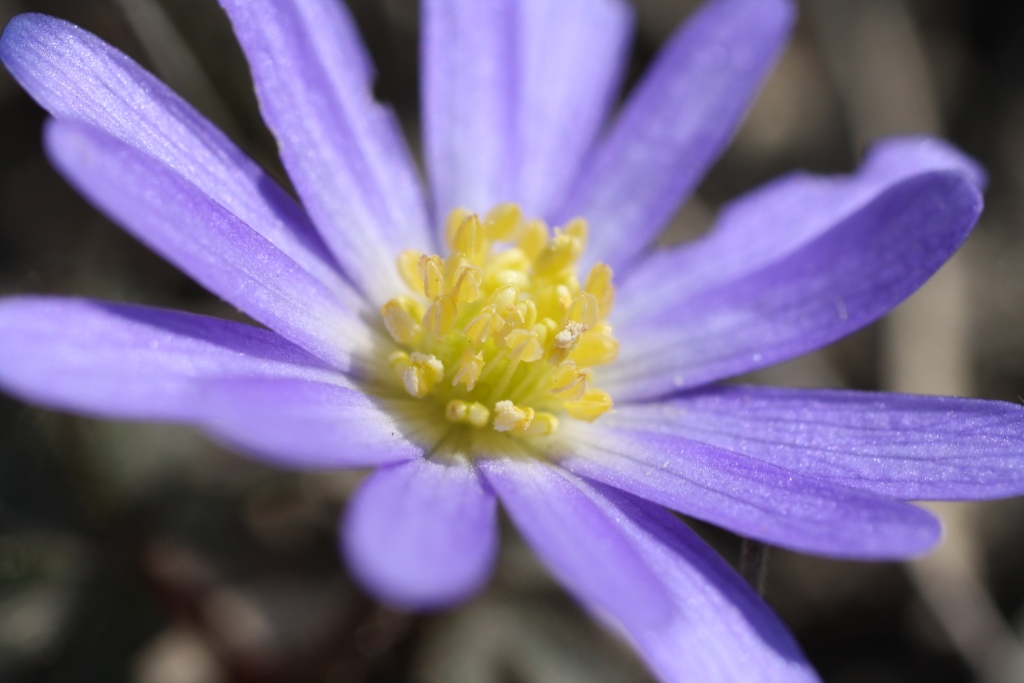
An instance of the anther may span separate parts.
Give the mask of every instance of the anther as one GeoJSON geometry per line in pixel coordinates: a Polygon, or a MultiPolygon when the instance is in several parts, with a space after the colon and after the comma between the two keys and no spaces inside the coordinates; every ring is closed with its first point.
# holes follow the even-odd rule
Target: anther
{"type": "Polygon", "coordinates": [[[422,337],[423,329],[419,322],[423,315],[423,309],[417,302],[408,297],[399,297],[386,303],[381,310],[382,317],[386,328],[394,340],[400,344],[409,345],[416,344],[422,337]]]}
{"type": "Polygon", "coordinates": [[[617,358],[619,350],[619,344],[612,334],[612,328],[604,322],[584,334],[572,354],[574,360],[585,366],[594,366],[608,364],[617,358]]]}
{"type": "Polygon", "coordinates": [[[505,323],[503,318],[498,314],[494,305],[489,305],[482,309],[479,314],[470,321],[463,330],[463,333],[470,342],[476,346],[480,346],[489,338],[501,330],[505,323]]]}
{"type": "Polygon", "coordinates": [[[457,207],[448,214],[445,225],[445,242],[452,251],[457,251],[454,246],[456,232],[463,222],[473,213],[467,209],[462,207],[457,207]]]}
{"type": "Polygon", "coordinates": [[[527,427],[523,429],[515,429],[510,432],[513,436],[528,437],[549,435],[557,431],[559,426],[559,421],[557,417],[551,413],[547,412],[537,411],[533,419],[527,427]]]}
{"type": "MultiPolygon", "coordinates": [[[[511,350],[509,358],[512,363],[525,362],[529,363],[540,359],[543,355],[543,348],[541,340],[536,330],[520,329],[512,330],[505,338],[505,342],[511,350]]],[[[545,329],[541,326],[540,330],[545,329]]]]}
{"type": "Polygon", "coordinates": [[[453,251],[463,253],[474,263],[481,264],[491,248],[483,227],[475,214],[469,214],[455,230],[451,244],[453,251]]]}
{"type": "Polygon", "coordinates": [[[405,250],[400,253],[397,260],[397,264],[400,275],[408,287],[418,294],[423,294],[423,280],[419,270],[419,264],[423,254],[415,250],[405,250]]]}
{"type": "Polygon", "coordinates": [[[548,229],[545,223],[540,220],[532,220],[527,223],[519,237],[517,243],[517,247],[526,255],[528,259],[533,260],[543,251],[548,240],[548,229]]]}
{"type": "Polygon", "coordinates": [[[457,304],[450,294],[437,297],[427,310],[423,319],[423,326],[434,334],[437,339],[442,339],[454,323],[457,312],[457,304]]]}
{"type": "Polygon", "coordinates": [[[598,263],[593,266],[589,273],[583,289],[594,296],[598,304],[601,317],[607,316],[611,310],[614,302],[615,289],[612,283],[613,272],[609,266],[603,263],[598,263]]]}
{"type": "Polygon", "coordinates": [[[610,395],[603,391],[598,389],[590,389],[582,399],[575,401],[565,403],[565,407],[570,416],[589,422],[593,422],[598,417],[609,410],[613,404],[610,395]]]}
{"type": "Polygon", "coordinates": [[[407,393],[417,398],[421,398],[427,395],[431,388],[444,376],[444,366],[435,356],[416,352],[410,355],[403,352],[393,352],[389,358],[390,365],[402,383],[407,393]]]}
{"type": "Polygon", "coordinates": [[[484,358],[482,352],[475,352],[471,349],[464,350],[460,359],[458,368],[452,380],[452,386],[456,386],[460,383],[465,384],[467,391],[473,391],[476,382],[480,376],[484,366],[484,358]]]}
{"type": "Polygon", "coordinates": [[[486,425],[490,418],[490,411],[483,405],[478,402],[468,402],[456,399],[448,402],[445,411],[445,416],[448,421],[455,423],[463,423],[470,424],[476,427],[482,427],[486,425]]]}
{"type": "Polygon", "coordinates": [[[524,430],[528,428],[533,420],[536,413],[533,408],[517,406],[507,399],[496,403],[494,407],[494,420],[493,424],[495,431],[506,432],[513,430],[524,430]]]}
{"type": "Polygon", "coordinates": [[[589,390],[588,380],[590,373],[586,370],[578,370],[574,361],[565,361],[558,365],[552,376],[550,393],[555,396],[565,401],[581,401],[589,390]]]}
{"type": "Polygon", "coordinates": [[[444,287],[444,264],[438,255],[422,255],[419,260],[418,265],[418,271],[422,284],[422,292],[430,299],[434,299],[442,294],[444,287]]]}
{"type": "Polygon", "coordinates": [[[559,364],[566,360],[570,353],[575,349],[586,329],[582,324],[570,319],[566,324],[554,337],[549,357],[552,363],[559,364]]]}
{"type": "Polygon", "coordinates": [[[544,248],[535,258],[534,269],[535,273],[542,277],[554,275],[573,266],[582,252],[583,244],[579,238],[565,232],[560,232],[547,242],[544,248]]]}
{"type": "Polygon", "coordinates": [[[599,318],[599,305],[594,295],[588,292],[582,292],[574,298],[567,312],[567,319],[581,324],[587,329],[591,329],[597,325],[599,318]]]}
{"type": "Polygon", "coordinates": [[[488,238],[497,241],[504,241],[511,237],[521,226],[523,219],[521,210],[517,204],[511,203],[504,203],[496,206],[488,213],[484,221],[485,230],[488,238]]]}
{"type": "Polygon", "coordinates": [[[464,264],[457,269],[454,276],[454,281],[450,290],[451,297],[458,303],[470,303],[476,300],[480,297],[480,288],[482,276],[482,272],[480,267],[464,264]]]}

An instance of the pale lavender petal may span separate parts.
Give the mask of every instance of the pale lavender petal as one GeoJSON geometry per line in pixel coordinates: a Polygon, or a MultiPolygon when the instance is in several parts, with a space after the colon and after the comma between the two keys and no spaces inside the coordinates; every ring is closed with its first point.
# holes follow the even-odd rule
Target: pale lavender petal
{"type": "Polygon", "coordinates": [[[595,136],[607,117],[627,63],[629,42],[633,27],[633,13],[623,0],[527,0],[519,4],[517,55],[519,67],[515,153],[516,161],[513,194],[504,200],[518,201],[528,216],[548,216],[564,196],[595,136]]]}
{"type": "Polygon", "coordinates": [[[355,296],[349,285],[342,280],[324,246],[301,209],[272,178],[198,112],[130,58],[93,35],[68,22],[41,14],[23,14],[12,19],[0,38],[0,60],[29,94],[55,117],[85,121],[165,163],[235,215],[341,296],[355,296]]]}
{"type": "Polygon", "coordinates": [[[785,257],[856,213],[891,187],[906,179],[934,171],[960,171],[981,189],[985,183],[984,173],[976,162],[942,140],[924,137],[904,137],[880,141],[872,147],[860,169],[853,175],[822,176],[799,172],[779,178],[723,207],[711,233],[705,238],[669,249],[658,250],[645,260],[619,285],[616,302],[617,324],[628,324],[629,318],[660,314],[659,306],[665,298],[679,300],[750,273],[785,257]]]}
{"type": "Polygon", "coordinates": [[[498,460],[481,460],[478,466],[499,497],[517,528],[557,579],[589,609],[630,631],[658,629],[666,625],[671,616],[671,603],[666,587],[638,553],[615,520],[590,499],[587,485],[556,466],[537,461],[505,458],[498,460]]]}
{"type": "Polygon", "coordinates": [[[515,121],[517,116],[515,35],[516,5],[510,0],[425,0],[421,4],[421,75],[424,151],[434,202],[435,217],[440,225],[451,209],[460,206],[484,213],[498,203],[510,200],[515,183],[515,121]]]}
{"type": "Polygon", "coordinates": [[[681,301],[666,295],[651,301],[645,314],[615,328],[621,344],[620,360],[601,371],[600,382],[620,403],[663,395],[780,362],[828,344],[878,319],[919,287],[961,245],[981,212],[982,200],[978,186],[959,171],[925,173],[899,183],[823,235],[776,262],[740,278],[681,301]]]}
{"type": "Polygon", "coordinates": [[[344,381],[343,377],[306,352],[272,332],[247,325],[186,313],[81,299],[27,296],[0,299],[0,387],[20,398],[55,409],[73,411],[99,417],[142,420],[195,421],[201,411],[198,399],[202,382],[216,377],[255,377],[297,378],[327,382],[344,381]]]}
{"type": "Polygon", "coordinates": [[[590,261],[603,261],[622,271],[651,243],[727,145],[772,65],[782,50],[795,19],[795,6],[788,0],[712,0],[699,9],[671,39],[629,99],[608,136],[595,150],[554,219],[560,222],[579,215],[591,222],[591,244],[585,256],[590,261]]]}
{"type": "Polygon", "coordinates": [[[200,386],[199,405],[200,424],[212,435],[234,448],[281,466],[320,469],[341,469],[373,466],[416,458],[422,455],[424,449],[409,441],[385,406],[379,405],[347,383],[286,378],[242,377],[206,381],[200,386]]]}
{"type": "Polygon", "coordinates": [[[721,557],[668,511],[612,488],[595,483],[592,497],[617,523],[670,592],[673,610],[671,621],[662,628],[630,631],[628,635],[645,661],[660,680],[671,682],[732,683],[811,683],[819,679],[782,622],[721,557]]]}
{"type": "Polygon", "coordinates": [[[937,520],[925,511],[904,503],[800,474],[733,451],[669,434],[588,425],[572,434],[571,454],[559,462],[572,472],[607,484],[748,537],[793,550],[838,558],[872,560],[895,559],[922,555],[939,540],[940,530],[937,520]]]}
{"type": "Polygon", "coordinates": [[[441,462],[418,459],[411,462],[381,469],[371,475],[350,501],[342,529],[342,542],[351,570],[370,591],[386,602],[407,609],[437,608],[465,599],[480,589],[489,577],[498,548],[498,533],[494,493],[485,488],[473,466],[464,460],[441,462]]]}
{"type": "Polygon", "coordinates": [[[247,57],[265,121],[278,140],[282,159],[308,212],[346,274],[370,299],[381,303],[403,289],[394,264],[401,249],[429,250],[432,244],[423,194],[394,113],[374,99],[372,89],[374,76],[371,63],[345,6],[336,0],[221,0],[247,57]]]}
{"type": "Polygon", "coordinates": [[[804,476],[808,476],[878,494],[905,500],[945,500],[997,498],[1024,494],[1024,406],[1003,402],[867,392],[793,389],[747,386],[720,386],[688,393],[663,402],[640,405],[622,405],[602,419],[603,426],[672,434],[741,453],[804,476]]]}
{"type": "Polygon", "coordinates": [[[189,181],[159,161],[86,124],[52,119],[46,129],[46,148],[52,162],[77,190],[133,235],[215,293],[256,319],[339,369],[350,368],[352,351],[365,347],[370,332],[363,321],[318,280],[189,181]]]}

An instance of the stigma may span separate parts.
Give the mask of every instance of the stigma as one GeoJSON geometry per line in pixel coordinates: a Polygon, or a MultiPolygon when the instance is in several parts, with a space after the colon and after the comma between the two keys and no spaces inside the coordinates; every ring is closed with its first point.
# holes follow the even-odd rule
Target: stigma
{"type": "Polygon", "coordinates": [[[613,407],[610,395],[593,385],[593,368],[615,360],[619,347],[607,319],[615,299],[612,268],[598,262],[580,283],[576,266],[586,246],[588,227],[579,217],[551,230],[541,219],[526,220],[516,204],[501,204],[482,217],[463,209],[453,210],[445,225],[446,256],[407,250],[398,255],[397,268],[409,291],[387,302],[381,309],[384,326],[398,347],[387,359],[394,383],[408,396],[435,403],[444,421],[471,429],[490,429],[516,437],[537,437],[556,433],[563,418],[593,421],[613,407]]]}

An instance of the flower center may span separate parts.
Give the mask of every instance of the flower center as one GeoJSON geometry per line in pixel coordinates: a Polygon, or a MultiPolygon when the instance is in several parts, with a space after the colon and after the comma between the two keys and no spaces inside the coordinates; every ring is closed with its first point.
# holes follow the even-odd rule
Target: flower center
{"type": "Polygon", "coordinates": [[[578,218],[551,232],[542,220],[525,221],[517,204],[501,204],[483,218],[460,208],[450,214],[446,226],[447,258],[406,250],[398,256],[398,270],[411,293],[388,301],[380,310],[387,330],[401,348],[390,355],[387,362],[406,393],[414,397],[439,403],[448,422],[480,429],[489,428],[515,436],[542,436],[556,432],[562,415],[591,422],[612,407],[612,397],[592,385],[592,368],[613,361],[619,347],[606,320],[615,298],[611,267],[600,263],[592,267],[582,287],[574,270],[587,240],[587,223],[578,218]]]}

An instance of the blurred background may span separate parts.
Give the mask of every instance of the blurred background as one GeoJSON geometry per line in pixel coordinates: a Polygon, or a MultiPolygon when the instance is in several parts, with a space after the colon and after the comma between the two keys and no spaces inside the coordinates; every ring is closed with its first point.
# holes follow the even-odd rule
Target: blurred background
{"type": "MultiPolygon", "coordinates": [[[[301,475],[276,471],[233,456],[185,427],[98,422],[42,411],[0,395],[0,680],[7,682],[259,683],[625,683],[651,680],[627,647],[594,625],[548,577],[508,526],[497,575],[485,593],[457,610],[431,615],[401,614],[376,603],[353,585],[336,555],[335,520],[361,475],[301,475]]],[[[666,243],[694,236],[709,228],[721,203],[785,170],[844,172],[854,167],[869,141],[888,134],[922,132],[944,135],[982,161],[991,174],[986,213],[967,245],[933,280],[885,321],[825,350],[747,379],[778,384],[882,389],[1024,401],[1024,3],[1008,0],[804,0],[796,35],[731,148],[666,232],[666,243]]],[[[1024,680],[1024,499],[989,503],[932,506],[948,529],[943,547],[927,559],[906,565],[833,562],[773,550],[766,593],[827,682],[1011,683],[1024,680]]],[[[31,292],[89,295],[231,317],[239,316],[106,221],[65,185],[40,154],[41,112],[3,71],[0,75],[0,294],[31,292]]],[[[167,81],[282,179],[272,140],[259,119],[246,65],[215,0],[0,0],[0,23],[23,11],[45,12],[71,20],[119,47],[167,81]]],[[[415,0],[348,0],[379,67],[378,95],[395,106],[415,147],[417,143],[417,10],[415,0]]],[[[695,3],[688,0],[635,0],[639,26],[629,73],[631,83],[695,3]]],[[[739,540],[723,531],[694,525],[731,562],[738,558],[739,540]]]]}

